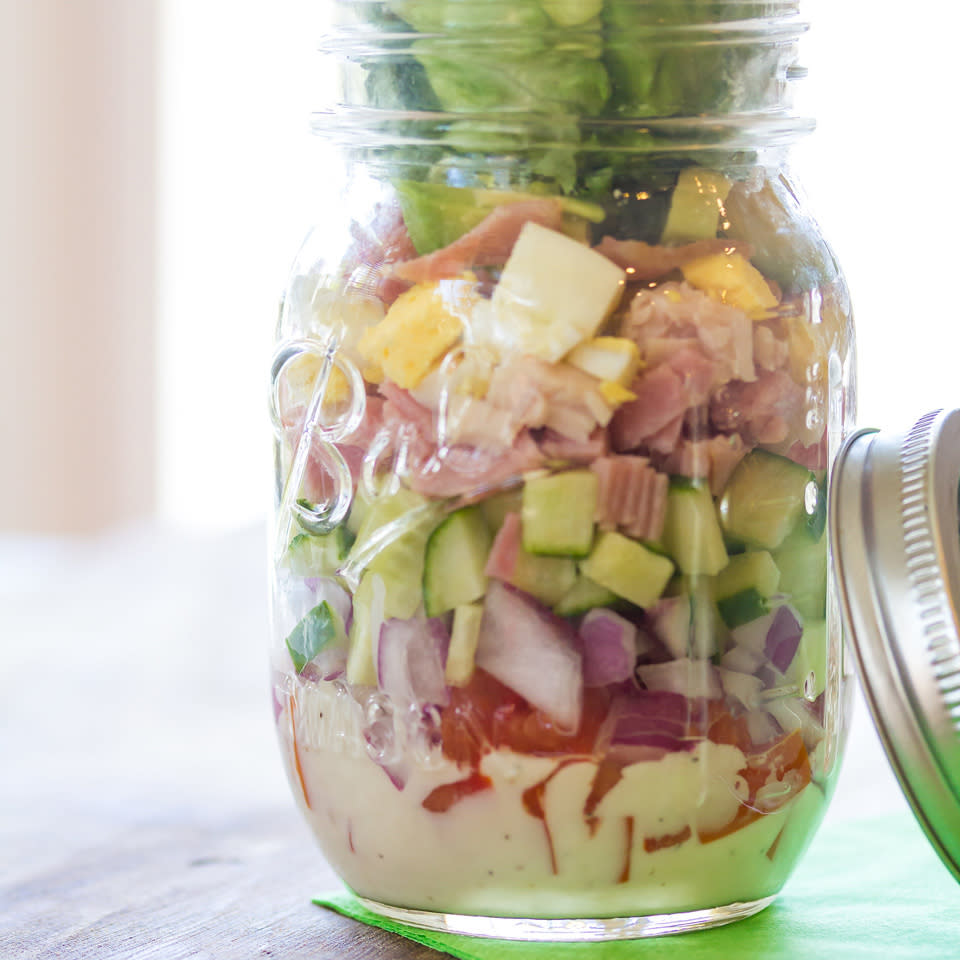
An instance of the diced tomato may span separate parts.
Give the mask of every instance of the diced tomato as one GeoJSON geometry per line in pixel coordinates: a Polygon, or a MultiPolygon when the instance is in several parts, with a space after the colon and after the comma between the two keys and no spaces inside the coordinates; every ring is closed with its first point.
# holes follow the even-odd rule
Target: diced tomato
{"type": "Polygon", "coordinates": [[[680,845],[690,838],[691,834],[691,827],[688,825],[681,830],[672,834],[666,834],[656,837],[644,836],[644,848],[645,852],[650,853],[673,846],[680,845]]]}
{"type": "Polygon", "coordinates": [[[503,746],[516,752],[544,756],[569,754],[589,756],[593,753],[601,725],[609,710],[610,694],[603,688],[585,689],[582,719],[579,729],[573,735],[560,731],[547,715],[531,706],[527,701],[481,669],[477,669],[469,685],[451,690],[451,703],[444,709],[441,724],[441,732],[444,753],[457,764],[477,766],[484,752],[503,746]]]}
{"type": "Polygon", "coordinates": [[[430,812],[442,813],[447,811],[456,803],[465,797],[484,791],[492,786],[492,780],[475,770],[470,776],[462,780],[440,786],[434,789],[422,802],[422,806],[430,812]]]}
{"type": "Polygon", "coordinates": [[[799,793],[811,781],[811,770],[808,756],[800,731],[795,730],[776,741],[763,752],[747,757],[747,765],[739,772],[749,785],[749,797],[738,809],[732,821],[718,830],[698,833],[701,843],[706,843],[722,838],[780,808],[799,793]],[[758,804],[757,793],[763,786],[776,781],[787,781],[792,788],[778,798],[776,803],[758,804]]]}

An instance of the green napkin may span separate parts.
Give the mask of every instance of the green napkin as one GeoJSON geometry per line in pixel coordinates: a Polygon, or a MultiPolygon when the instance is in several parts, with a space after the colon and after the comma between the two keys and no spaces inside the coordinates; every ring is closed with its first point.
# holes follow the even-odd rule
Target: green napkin
{"type": "Polygon", "coordinates": [[[707,931],[655,939],[592,944],[528,943],[483,939],[413,929],[370,913],[348,892],[331,893],[314,901],[364,923],[375,925],[464,960],[661,960],[707,960],[711,958],[782,958],[804,960],[921,958],[928,960],[960,958],[960,888],[940,862],[911,815],[901,814],[853,822],[828,824],[818,835],[797,871],[775,903],[756,916],[707,931]]]}

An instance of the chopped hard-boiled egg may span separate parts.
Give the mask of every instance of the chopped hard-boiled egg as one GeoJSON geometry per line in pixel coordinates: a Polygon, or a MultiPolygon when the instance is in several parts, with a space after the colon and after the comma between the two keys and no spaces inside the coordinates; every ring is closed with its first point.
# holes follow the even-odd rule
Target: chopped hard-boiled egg
{"type": "Polygon", "coordinates": [[[631,384],[641,365],[641,357],[638,345],[632,340],[622,337],[603,336],[590,339],[579,344],[565,357],[567,363],[601,380],[608,381],[627,387],[631,384]]]}
{"type": "Polygon", "coordinates": [[[387,377],[403,389],[415,388],[460,338],[468,315],[477,297],[474,279],[461,277],[418,285],[403,293],[392,305],[381,323],[366,330],[358,345],[359,352],[372,366],[380,368],[387,377]]]}
{"type": "Polygon", "coordinates": [[[763,276],[742,254],[734,252],[714,254],[692,260],[684,264],[681,269],[687,282],[724,303],[741,309],[753,319],[762,319],[778,305],[778,300],[763,276]]]}
{"type": "MultiPolygon", "coordinates": [[[[303,353],[287,365],[284,371],[285,388],[288,392],[288,402],[292,404],[307,404],[312,396],[316,380],[321,370],[324,359],[319,353],[303,353]]],[[[324,405],[337,406],[349,400],[351,388],[348,377],[334,364],[330,369],[324,396],[324,405]]]]}
{"type": "Polygon", "coordinates": [[[618,304],[625,284],[625,273],[609,260],[586,245],[533,222],[528,222],[523,228],[502,273],[492,298],[490,322],[474,332],[474,338],[489,337],[492,345],[502,353],[515,352],[531,355],[549,362],[557,362],[580,342],[593,336],[618,304]]]}
{"type": "Polygon", "coordinates": [[[618,382],[610,380],[605,380],[600,383],[599,390],[601,395],[610,406],[615,407],[627,402],[637,399],[637,395],[618,382]]]}

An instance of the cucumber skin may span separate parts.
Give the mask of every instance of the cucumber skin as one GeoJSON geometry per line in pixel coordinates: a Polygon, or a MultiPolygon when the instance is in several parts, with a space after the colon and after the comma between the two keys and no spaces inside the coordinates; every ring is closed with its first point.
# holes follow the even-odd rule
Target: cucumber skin
{"type": "Polygon", "coordinates": [[[688,482],[672,484],[668,491],[666,515],[662,540],[666,551],[681,572],[688,575],[716,575],[727,565],[729,559],[712,497],[707,487],[692,485],[688,482]]]}
{"type": "Polygon", "coordinates": [[[524,549],[529,553],[539,555],[584,557],[589,554],[593,541],[598,482],[596,474],[588,470],[577,470],[530,479],[524,486],[521,511],[524,549]]]}
{"type": "Polygon", "coordinates": [[[726,537],[760,548],[773,550],[780,546],[805,514],[805,496],[807,484],[817,482],[814,474],[805,467],[789,459],[761,449],[755,449],[748,454],[735,469],[720,500],[719,512],[721,526],[726,537]]]}
{"type": "Polygon", "coordinates": [[[576,582],[553,607],[554,612],[560,616],[571,617],[587,613],[591,609],[599,607],[612,607],[620,602],[620,598],[610,590],[595,583],[585,576],[580,575],[576,582]]]}
{"type": "Polygon", "coordinates": [[[422,584],[424,605],[427,617],[434,617],[453,609],[473,603],[485,595],[487,579],[484,570],[492,539],[479,507],[471,506],[456,511],[444,519],[428,537],[425,548],[422,584]]]}

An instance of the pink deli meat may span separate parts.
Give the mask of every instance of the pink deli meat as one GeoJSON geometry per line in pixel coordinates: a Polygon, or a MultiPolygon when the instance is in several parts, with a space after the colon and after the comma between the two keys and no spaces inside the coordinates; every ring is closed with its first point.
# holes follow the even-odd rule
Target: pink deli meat
{"type": "Polygon", "coordinates": [[[558,231],[562,225],[562,209],[558,199],[547,198],[508,204],[495,208],[481,223],[448,246],[425,255],[396,264],[391,271],[396,278],[414,283],[424,283],[457,276],[475,266],[499,266],[506,262],[524,225],[530,221],[558,231]]]}
{"type": "Polygon", "coordinates": [[[610,531],[619,529],[627,535],[638,539],[656,541],[662,533],[666,508],[668,476],[655,470],[644,456],[611,456],[598,459],[590,466],[598,480],[598,492],[595,519],[601,530],[610,531]]]}
{"type": "Polygon", "coordinates": [[[399,203],[387,204],[378,204],[372,223],[365,227],[355,221],[350,225],[354,240],[345,257],[343,267],[349,285],[377,297],[387,304],[392,303],[408,286],[407,282],[392,275],[390,268],[393,264],[416,256],[416,250],[406,228],[399,203]]]}
{"type": "Polygon", "coordinates": [[[595,249],[616,264],[629,272],[631,280],[646,282],[658,280],[691,260],[717,253],[730,252],[739,252],[749,259],[753,251],[745,242],[721,238],[698,241],[678,246],[650,245],[641,241],[629,240],[619,240],[606,236],[595,249]]]}
{"type": "Polygon", "coordinates": [[[527,471],[543,466],[544,459],[528,430],[521,430],[510,445],[494,449],[456,445],[438,449],[435,418],[433,412],[419,403],[408,392],[386,380],[379,388],[386,399],[383,409],[384,430],[387,440],[385,454],[399,459],[402,474],[409,486],[417,492],[429,497],[448,497],[470,495],[499,486],[527,471]]]}
{"type": "Polygon", "coordinates": [[[755,382],[730,382],[715,393],[710,402],[710,417],[712,425],[721,433],[739,433],[747,443],[777,444],[785,441],[803,408],[804,392],[784,370],[763,371],[755,382]]]}
{"type": "Polygon", "coordinates": [[[726,435],[720,434],[712,438],[694,440],[683,438],[661,465],[667,473],[681,475],[696,479],[706,479],[714,496],[721,494],[734,470],[748,450],[739,434],[726,435]]]}

